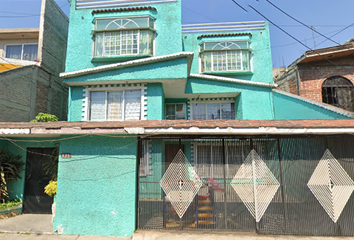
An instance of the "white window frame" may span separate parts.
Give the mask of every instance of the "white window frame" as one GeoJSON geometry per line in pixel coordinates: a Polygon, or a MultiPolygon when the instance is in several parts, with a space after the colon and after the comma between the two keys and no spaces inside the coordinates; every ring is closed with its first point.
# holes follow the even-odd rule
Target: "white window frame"
{"type": "MultiPolygon", "coordinates": [[[[220,50],[212,50],[214,49],[208,50],[201,50],[201,46],[199,44],[199,55],[198,59],[199,65],[199,73],[218,72],[252,72],[253,70],[253,65],[252,58],[253,60],[252,53],[251,42],[248,40],[240,40],[232,41],[234,40],[229,40],[227,41],[209,41],[201,43],[215,43],[215,46],[222,43],[233,42],[231,43],[243,42],[247,42],[248,44],[248,48],[246,49],[240,49],[220,50]],[[241,69],[243,69],[243,58],[242,51],[248,51],[249,55],[248,64],[249,62],[249,69],[247,70],[214,70],[214,63],[213,65],[214,59],[214,55],[213,53],[221,52],[225,52],[225,57],[227,62],[227,53],[230,52],[240,52],[241,56],[241,69]],[[211,52],[211,58],[210,56],[211,64],[211,71],[202,71],[202,63],[203,65],[201,54],[202,56],[203,52],[211,52]]],[[[205,65],[204,68],[205,70],[205,65]]]]}
{"type": "Polygon", "coordinates": [[[6,57],[7,51],[7,47],[10,46],[21,46],[21,59],[17,59],[19,60],[32,61],[34,60],[29,60],[23,59],[24,47],[26,45],[37,45],[37,57],[35,58],[38,58],[38,50],[39,44],[37,43],[22,43],[20,44],[8,44],[4,45],[5,49],[4,54],[5,59],[6,57]]]}
{"type": "Polygon", "coordinates": [[[91,92],[106,92],[105,105],[105,119],[103,120],[95,120],[98,121],[128,121],[126,120],[125,119],[125,91],[135,90],[139,90],[141,91],[140,98],[140,115],[139,120],[142,120],[144,116],[144,89],[140,87],[124,87],[122,88],[96,88],[90,89],[87,91],[86,102],[88,103],[86,106],[86,120],[89,121],[93,121],[90,119],[91,111],[91,102],[90,98],[91,92]],[[121,92],[123,91],[122,112],[122,119],[116,120],[118,119],[111,120],[107,119],[107,112],[108,100],[107,95],[108,97],[108,92],[121,92]]]}
{"type": "MultiPolygon", "coordinates": [[[[208,104],[220,104],[220,111],[221,109],[221,104],[224,103],[233,103],[235,108],[235,103],[234,101],[226,100],[221,100],[219,101],[190,101],[190,108],[191,116],[190,114],[191,119],[193,119],[194,113],[193,105],[196,104],[206,104],[205,110],[205,114],[206,118],[208,116],[207,105],[208,104]]],[[[236,108],[235,110],[235,115],[233,119],[225,119],[228,120],[235,120],[236,118],[236,108]]],[[[220,114],[220,120],[222,120],[222,114],[220,114]]],[[[204,119],[207,120],[208,120],[208,118],[204,119]]],[[[211,118],[210,120],[212,120],[211,118]]]]}
{"type": "Polygon", "coordinates": [[[156,55],[156,23],[154,18],[148,15],[144,15],[142,16],[125,17],[107,18],[95,18],[94,23],[96,27],[96,21],[98,20],[105,19],[110,20],[108,19],[115,20],[131,20],[135,18],[149,18],[154,19],[154,25],[153,29],[149,28],[136,28],[132,29],[128,28],[119,28],[115,30],[106,30],[108,31],[100,30],[93,30],[93,36],[92,57],[112,57],[137,56],[141,55],[140,52],[140,38],[141,36],[140,31],[143,30],[149,30],[153,31],[152,57],[156,55]],[[117,32],[121,33],[125,31],[137,31],[137,53],[127,54],[121,54],[122,48],[122,34],[120,34],[120,44],[121,42],[120,49],[120,54],[118,55],[106,55],[105,52],[105,46],[101,47],[103,52],[102,56],[96,56],[95,52],[96,50],[96,34],[99,33],[103,33],[103,38],[102,40],[104,44],[105,40],[105,36],[107,32],[113,32],[117,33],[117,32]]]}
{"type": "Polygon", "coordinates": [[[176,118],[173,120],[187,120],[187,107],[186,103],[165,103],[165,118],[167,121],[167,116],[173,116],[171,115],[167,115],[167,105],[174,105],[175,107],[175,115],[172,115],[176,118]],[[185,112],[184,113],[184,119],[176,119],[177,114],[176,113],[176,105],[179,105],[177,104],[182,104],[184,107],[185,112]]]}
{"type": "Polygon", "coordinates": [[[150,166],[152,162],[151,161],[152,156],[151,155],[151,150],[152,146],[151,144],[151,140],[143,140],[142,145],[143,156],[140,158],[139,169],[139,177],[145,177],[149,175],[152,175],[151,170],[151,166],[150,166]]]}

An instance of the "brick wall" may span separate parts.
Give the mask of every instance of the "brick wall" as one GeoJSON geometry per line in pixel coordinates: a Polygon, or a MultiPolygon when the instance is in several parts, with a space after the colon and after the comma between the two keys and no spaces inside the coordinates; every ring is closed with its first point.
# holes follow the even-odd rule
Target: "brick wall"
{"type": "Polygon", "coordinates": [[[301,81],[300,84],[300,96],[302,96],[322,103],[322,85],[325,80],[330,77],[336,76],[340,76],[346,78],[354,84],[354,57],[347,57],[345,58],[337,59],[333,59],[329,61],[321,61],[309,64],[299,65],[299,73],[301,81]]]}

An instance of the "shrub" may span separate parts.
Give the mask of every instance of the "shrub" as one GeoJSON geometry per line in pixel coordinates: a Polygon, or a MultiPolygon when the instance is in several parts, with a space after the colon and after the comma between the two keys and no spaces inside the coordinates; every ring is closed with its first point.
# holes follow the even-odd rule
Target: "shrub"
{"type": "Polygon", "coordinates": [[[57,122],[58,120],[58,118],[54,115],[49,114],[45,113],[40,113],[35,117],[36,118],[30,121],[31,122],[57,122]]]}

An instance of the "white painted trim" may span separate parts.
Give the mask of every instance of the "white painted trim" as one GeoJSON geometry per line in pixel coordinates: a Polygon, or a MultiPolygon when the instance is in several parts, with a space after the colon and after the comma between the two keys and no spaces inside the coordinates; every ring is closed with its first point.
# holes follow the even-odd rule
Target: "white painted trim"
{"type": "Polygon", "coordinates": [[[12,129],[6,128],[8,129],[0,129],[0,134],[2,135],[5,134],[3,135],[11,134],[9,135],[16,134],[30,134],[31,132],[31,130],[29,129],[12,129]]]}
{"type": "Polygon", "coordinates": [[[178,53],[177,53],[147,58],[129,61],[119,63],[109,64],[101,66],[90,68],[75,71],[69,72],[60,73],[60,77],[67,78],[68,78],[89,74],[96,73],[98,72],[124,68],[129,67],[137,66],[147,64],[164,61],[172,59],[175,59],[183,57],[193,58],[194,52],[180,52],[178,53]]]}
{"type": "Polygon", "coordinates": [[[273,92],[284,95],[289,97],[294,98],[301,101],[309,103],[322,108],[339,114],[352,118],[354,118],[354,113],[348,112],[350,111],[343,110],[333,106],[319,102],[303,97],[286,92],[281,91],[279,90],[273,89],[273,92]]]}
{"type": "Polygon", "coordinates": [[[222,81],[227,82],[231,82],[241,84],[256,86],[274,88],[275,88],[279,85],[272,83],[267,83],[250,81],[246,80],[236,79],[232,78],[215,76],[203,74],[190,74],[190,77],[192,77],[210,80],[222,81]]]}
{"type": "Polygon", "coordinates": [[[83,98],[84,96],[83,100],[82,117],[82,121],[86,121],[88,120],[89,104],[89,95],[88,97],[89,92],[88,87],[87,87],[83,89],[83,98]]]}
{"type": "Polygon", "coordinates": [[[182,27],[199,26],[206,26],[223,25],[237,25],[252,24],[261,23],[265,24],[265,21],[249,21],[245,22],[231,22],[215,23],[209,23],[193,24],[186,24],[182,25],[182,27]]]}
{"type": "Polygon", "coordinates": [[[79,3],[82,1],[77,1],[76,9],[83,9],[100,8],[109,7],[128,6],[140,5],[153,4],[157,4],[164,3],[175,2],[178,0],[168,0],[152,1],[148,1],[132,2],[126,1],[122,3],[122,0],[118,0],[114,1],[107,1],[97,2],[79,3]]]}
{"type": "Polygon", "coordinates": [[[281,128],[271,127],[249,128],[234,128],[230,127],[226,128],[218,128],[220,127],[212,128],[200,128],[196,127],[184,128],[171,128],[145,128],[145,134],[153,135],[170,134],[183,134],[206,135],[265,135],[269,134],[280,135],[297,135],[316,134],[320,135],[339,134],[354,134],[354,128],[281,128]]]}

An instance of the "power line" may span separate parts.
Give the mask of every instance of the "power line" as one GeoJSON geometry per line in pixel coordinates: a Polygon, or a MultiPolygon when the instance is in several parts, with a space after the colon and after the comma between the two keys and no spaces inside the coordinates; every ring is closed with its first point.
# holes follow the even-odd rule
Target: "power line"
{"type": "MultiPolygon", "coordinates": [[[[353,22],[352,24],[351,24],[343,29],[336,33],[329,38],[331,38],[337,35],[350,27],[352,27],[354,24],[353,22]]],[[[326,40],[323,41],[318,44],[319,45],[326,41],[326,40]]]]}
{"type": "Polygon", "coordinates": [[[268,0],[266,0],[267,2],[277,9],[283,13],[287,16],[299,23],[306,27],[314,32],[315,32],[328,40],[329,40],[338,45],[342,45],[341,44],[331,39],[319,32],[302,22],[293,17],[281,9],[270,1],[268,0]]]}
{"type": "Polygon", "coordinates": [[[246,12],[249,12],[234,0],[232,0],[237,6],[246,12]]]}
{"type": "Polygon", "coordinates": [[[313,50],[305,44],[300,41],[296,38],[280,27],[265,16],[253,7],[251,5],[247,5],[250,7],[256,12],[264,18],[271,23],[280,30],[292,38],[299,43],[305,47],[310,50],[313,50]]]}

